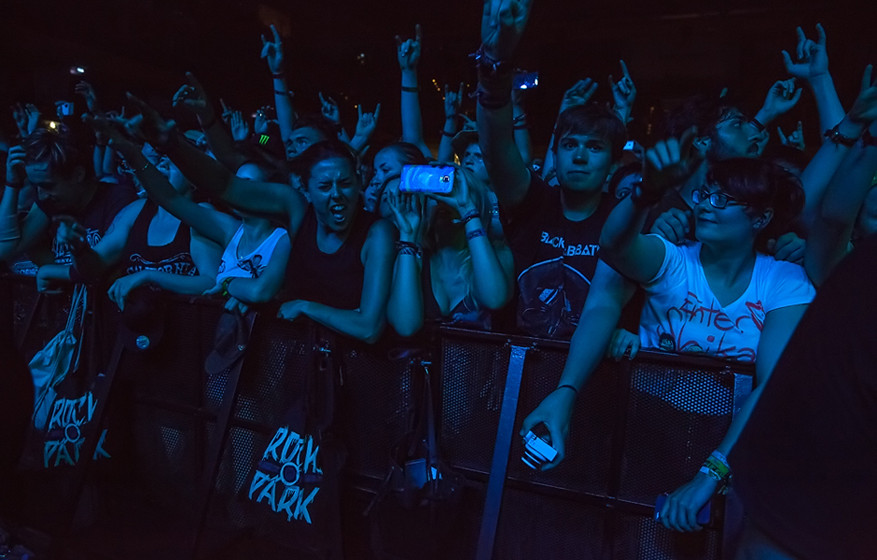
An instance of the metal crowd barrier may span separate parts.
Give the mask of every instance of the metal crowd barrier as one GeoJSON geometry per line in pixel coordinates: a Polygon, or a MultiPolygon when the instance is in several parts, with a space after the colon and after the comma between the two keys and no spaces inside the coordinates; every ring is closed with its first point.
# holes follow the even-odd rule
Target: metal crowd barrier
{"type": "MultiPolygon", "coordinates": [[[[405,433],[413,401],[412,389],[416,360],[390,359],[390,345],[367,346],[332,334],[313,324],[259,317],[239,375],[206,376],[203,366],[221,310],[215,302],[169,296],[165,308],[165,330],[160,353],[121,352],[103,422],[109,459],[84,458],[75,476],[61,468],[35,481],[15,523],[44,531],[51,539],[50,558],[273,558],[271,550],[236,550],[235,537],[248,530],[248,512],[240,496],[248,491],[252,470],[281,420],[285,403],[320,356],[330,354],[342,375],[339,422],[347,448],[344,495],[349,507],[343,538],[347,558],[371,558],[369,521],[355,513],[376,492],[389,467],[390,450],[405,433]]],[[[631,559],[722,558],[722,504],[717,502],[710,527],[694,535],[679,535],[663,529],[651,519],[655,497],[689,480],[719,441],[752,384],[752,369],[713,360],[643,352],[635,361],[604,361],[580,394],[573,418],[565,462],[549,472],[535,472],[520,460],[524,448],[517,434],[524,417],[555,387],[566,358],[568,343],[443,327],[430,351],[438,375],[439,443],[444,461],[471,481],[459,515],[453,558],[539,559],[592,558],[631,559]],[[490,479],[503,457],[494,454],[501,418],[514,418],[504,477],[490,479]],[[510,406],[505,382],[513,365],[522,368],[517,402],[510,406]],[[487,540],[484,519],[499,514],[487,540]],[[491,501],[491,488],[500,488],[501,504],[491,501]]],[[[31,278],[3,277],[0,290],[12,299],[12,321],[20,348],[27,359],[64,325],[66,297],[48,295],[33,314],[37,299],[31,278]]],[[[115,324],[119,312],[107,304],[95,320],[115,324]]],[[[110,331],[95,354],[110,359],[113,347],[110,331]]],[[[401,551],[393,558],[423,558],[423,553],[401,551]]],[[[295,543],[275,553],[289,558],[295,543]]]]}

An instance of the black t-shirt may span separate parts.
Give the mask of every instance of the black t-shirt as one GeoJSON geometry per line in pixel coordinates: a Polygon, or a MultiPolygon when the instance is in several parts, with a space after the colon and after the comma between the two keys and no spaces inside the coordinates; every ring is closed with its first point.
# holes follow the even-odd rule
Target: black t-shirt
{"type": "MultiPolygon", "coordinates": [[[[86,241],[90,247],[94,247],[100,240],[112,222],[118,212],[137,198],[133,188],[127,185],[98,182],[96,191],[89,203],[84,210],[74,217],[86,230],[86,241]]],[[[56,237],[57,225],[54,221],[50,227],[52,250],[56,264],[73,264],[69,246],[58,243],[56,237]]],[[[37,205],[51,219],[54,215],[40,205],[38,200],[37,205]]]]}
{"type": "Polygon", "coordinates": [[[516,271],[517,327],[531,336],[564,339],[569,339],[576,328],[598,260],[599,239],[603,225],[616,201],[607,195],[602,195],[597,209],[585,220],[573,221],[564,217],[560,188],[552,188],[536,175],[531,173],[531,179],[527,195],[512,216],[504,215],[504,229],[514,257],[516,271]]]}
{"type": "Polygon", "coordinates": [[[734,474],[733,486],[743,501],[748,516],[766,534],[804,559],[842,558],[847,559],[874,558],[877,545],[877,484],[874,477],[877,463],[877,325],[871,315],[877,308],[877,237],[871,235],[842,262],[818,292],[782,355],[729,459],[734,474]]]}

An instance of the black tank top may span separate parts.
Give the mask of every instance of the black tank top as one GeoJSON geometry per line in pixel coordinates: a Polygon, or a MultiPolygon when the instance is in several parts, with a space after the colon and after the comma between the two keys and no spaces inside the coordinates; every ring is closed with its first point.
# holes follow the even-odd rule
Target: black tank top
{"type": "Polygon", "coordinates": [[[130,274],[144,270],[155,270],[177,275],[190,276],[196,276],[198,272],[190,253],[190,228],[180,222],[174,238],[169,244],[158,246],[152,246],[148,244],[148,232],[149,226],[158,209],[158,205],[147,199],[132,227],[126,247],[125,274],[130,274]]]}
{"type": "Polygon", "coordinates": [[[287,301],[297,299],[312,301],[340,309],[356,309],[360,307],[364,274],[364,267],[361,261],[361,252],[371,226],[377,221],[378,217],[360,210],[354,218],[348,237],[337,251],[331,254],[324,253],[317,247],[317,220],[312,206],[309,206],[298,233],[294,239],[286,273],[283,299],[287,301]]]}

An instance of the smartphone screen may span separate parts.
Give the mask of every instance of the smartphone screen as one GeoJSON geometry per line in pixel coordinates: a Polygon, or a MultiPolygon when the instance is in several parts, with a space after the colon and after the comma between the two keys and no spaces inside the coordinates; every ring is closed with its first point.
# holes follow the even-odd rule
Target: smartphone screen
{"type": "Polygon", "coordinates": [[[447,194],[451,192],[453,188],[455,168],[450,166],[410,165],[405,165],[402,170],[400,186],[400,192],[417,193],[415,192],[430,193],[447,194]]]}

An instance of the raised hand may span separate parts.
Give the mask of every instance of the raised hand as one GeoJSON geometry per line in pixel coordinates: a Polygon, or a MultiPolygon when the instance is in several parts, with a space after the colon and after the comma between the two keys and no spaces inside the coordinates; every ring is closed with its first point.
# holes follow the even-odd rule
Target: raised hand
{"type": "Polygon", "coordinates": [[[98,110],[98,106],[96,93],[92,85],[84,81],[79,81],[74,87],[74,91],[75,93],[83,96],[87,108],[89,112],[95,112],[98,110]]]}
{"type": "Polygon", "coordinates": [[[577,82],[566,91],[561,101],[560,113],[572,107],[584,105],[588,102],[595,92],[599,85],[590,78],[586,78],[577,82]]]}
{"type": "Polygon", "coordinates": [[[273,114],[273,108],[270,106],[262,106],[256,112],[254,120],[254,132],[257,134],[267,134],[269,129],[269,124],[273,122],[277,122],[277,120],[271,118],[271,114],[273,114]]]}
{"type": "Polygon", "coordinates": [[[23,187],[26,179],[25,166],[25,157],[26,155],[24,147],[20,145],[10,146],[7,154],[6,167],[6,185],[15,188],[19,188],[23,187]]]}
{"type": "Polygon", "coordinates": [[[426,193],[426,196],[435,200],[446,204],[458,212],[461,218],[471,211],[477,210],[475,203],[472,198],[467,178],[462,169],[457,168],[454,177],[454,183],[451,192],[447,194],[437,193],[426,193]]]}
{"type": "Polygon", "coordinates": [[[327,96],[323,96],[322,92],[318,92],[319,98],[321,105],[321,115],[334,124],[339,125],[341,124],[340,111],[337,102],[332,98],[327,96]]]}
{"type": "Polygon", "coordinates": [[[419,62],[421,51],[421,27],[419,23],[415,27],[415,35],[414,39],[407,39],[403,41],[399,35],[395,36],[397,47],[397,57],[401,70],[415,70],[419,62]]]}
{"type": "Polygon", "coordinates": [[[378,103],[374,112],[363,112],[361,104],[357,105],[358,118],[354,135],[354,137],[369,138],[375,132],[382,104],[378,103]]]}
{"type": "Polygon", "coordinates": [[[800,98],[802,93],[802,88],[795,88],[795,77],[790,79],[777,81],[769,89],[762,107],[758,114],[759,117],[766,119],[760,123],[764,125],[790,110],[796,105],[800,98]]]}
{"type": "Polygon", "coordinates": [[[778,136],[782,144],[786,146],[790,146],[805,152],[806,147],[803,132],[802,121],[798,121],[796,129],[788,135],[784,134],[781,128],[777,127],[778,136]]]}
{"type": "Polygon", "coordinates": [[[512,55],[523,34],[529,17],[532,0],[485,0],[482,14],[481,33],[482,47],[486,55],[494,60],[500,61],[509,59],[512,55]]]}
{"type": "Polygon", "coordinates": [[[700,151],[691,149],[696,135],[696,127],[691,127],[683,133],[680,139],[672,138],[658,142],[654,147],[648,149],[645,154],[644,161],[643,180],[641,185],[642,195],[649,200],[657,200],[669,189],[684,182],[695,170],[700,163],[700,151]]]}
{"type": "Polygon", "coordinates": [[[808,80],[828,75],[828,57],[826,47],[826,35],[822,24],[816,24],[817,40],[808,39],[800,26],[796,28],[797,36],[796,61],[793,61],[790,55],[786,50],[781,51],[786,70],[791,76],[808,80]]]}
{"type": "Polygon", "coordinates": [[[209,100],[203,87],[194,75],[190,72],[186,72],[186,78],[188,83],[180,87],[174,95],[172,101],[173,107],[184,107],[192,111],[198,118],[201,123],[209,122],[213,119],[214,111],[212,104],[209,100]]]}
{"type": "Polygon", "coordinates": [[[265,59],[272,74],[283,74],[284,59],[280,34],[272,23],[270,27],[273,37],[273,41],[268,41],[263,33],[261,36],[262,46],[260,57],[265,59]]]}
{"type": "MultiPolygon", "coordinates": [[[[609,75],[608,80],[613,95],[615,110],[624,124],[628,123],[637,92],[635,85],[630,75],[624,60],[619,60],[623,75],[622,79],[617,82],[614,81],[613,75],[609,75]]],[[[595,89],[597,84],[594,84],[595,89]]]]}
{"type": "Polygon", "coordinates": [[[235,141],[242,141],[246,140],[250,133],[250,127],[248,122],[243,116],[241,111],[233,111],[230,120],[231,135],[235,141]]]}
{"type": "Polygon", "coordinates": [[[848,114],[850,119],[855,123],[864,125],[866,127],[877,119],[877,79],[872,79],[873,65],[867,65],[863,74],[860,92],[848,114]]]}
{"type": "Polygon", "coordinates": [[[448,84],[445,84],[444,89],[444,94],[443,98],[444,104],[444,112],[446,119],[455,118],[459,112],[464,96],[465,83],[460,82],[458,91],[451,90],[448,84]]]}
{"type": "Polygon", "coordinates": [[[398,188],[394,188],[388,185],[385,193],[387,204],[391,210],[393,221],[399,232],[401,241],[420,243],[423,233],[422,229],[425,223],[424,214],[425,206],[422,195],[414,193],[401,193],[398,188]]]}
{"type": "Polygon", "coordinates": [[[155,109],[129,92],[126,92],[127,98],[141,113],[125,121],[124,126],[126,131],[133,136],[146,141],[160,149],[167,146],[171,140],[174,131],[175,123],[164,119],[155,109]]]}
{"type": "Polygon", "coordinates": [[[35,105],[26,103],[23,107],[21,104],[16,104],[13,108],[13,116],[19,131],[20,136],[23,138],[27,136],[37,128],[41,114],[35,105]]]}

